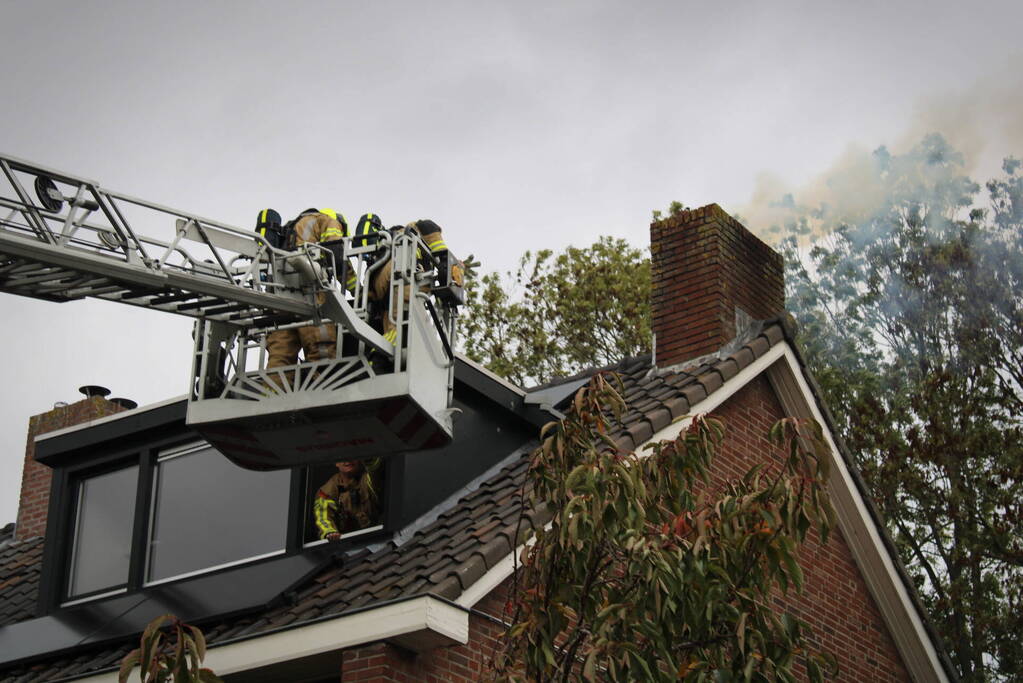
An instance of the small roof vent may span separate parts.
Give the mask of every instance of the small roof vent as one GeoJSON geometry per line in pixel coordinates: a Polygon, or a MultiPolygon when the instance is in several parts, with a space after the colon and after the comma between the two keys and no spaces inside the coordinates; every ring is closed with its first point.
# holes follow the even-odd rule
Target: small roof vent
{"type": "Polygon", "coordinates": [[[119,397],[110,399],[109,398],[110,402],[122,407],[126,410],[132,410],[138,406],[137,402],[127,398],[119,397]]]}
{"type": "Polygon", "coordinates": [[[90,398],[95,396],[102,397],[106,397],[111,393],[110,390],[105,387],[94,385],[86,385],[79,388],[79,392],[90,398]]]}

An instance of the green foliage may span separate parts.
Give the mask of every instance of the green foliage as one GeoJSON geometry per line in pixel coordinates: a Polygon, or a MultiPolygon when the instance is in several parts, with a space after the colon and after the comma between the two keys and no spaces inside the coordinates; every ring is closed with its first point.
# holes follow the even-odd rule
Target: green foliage
{"type": "Polygon", "coordinates": [[[210,669],[200,667],[207,651],[203,633],[199,628],[186,624],[168,613],[155,619],[147,625],[140,639],[140,647],[132,651],[122,659],[118,679],[120,683],[126,683],[135,667],[139,666],[139,680],[144,683],[223,683],[210,669]],[[174,637],[172,642],[164,631],[165,623],[174,637]]]}
{"type": "Polygon", "coordinates": [[[935,134],[903,156],[891,155],[883,148],[874,153],[872,173],[845,187],[847,204],[841,212],[832,207],[797,207],[789,197],[790,219],[784,226],[789,307],[800,323],[802,346],[842,432],[865,477],[954,662],[965,681],[1002,680],[1023,675],[1023,542],[1023,388],[1023,181],[1018,160],[1006,160],[1004,177],[988,184],[990,211],[974,206],[980,187],[964,175],[962,158],[935,134]]]}
{"type": "Polygon", "coordinates": [[[599,375],[575,396],[573,409],[563,421],[546,425],[529,469],[530,507],[553,511],[552,524],[535,532],[532,545],[524,551],[513,591],[515,609],[505,648],[496,661],[499,680],[731,680],[758,681],[793,680],[792,667],[801,658],[812,681],[834,669],[829,657],[807,652],[805,624],[789,614],[778,615],[774,596],[802,588],[802,573],[796,561],[798,547],[813,527],[826,539],[834,515],[824,485],[826,461],[818,425],[787,419],[773,426],[769,438],[785,452],[784,464],[773,471],[758,466],[720,492],[710,491],[708,471],[725,429],[718,420],[698,417],[676,439],[654,445],[647,455],[619,451],[607,435],[610,419],[619,420],[626,404],[605,376],[599,375]]]}
{"type": "Polygon", "coordinates": [[[469,281],[471,306],[462,328],[466,355],[520,386],[539,383],[586,368],[613,363],[625,357],[650,351],[650,260],[621,239],[603,237],[588,248],[570,247],[556,256],[551,250],[524,253],[515,274],[488,273],[479,281],[469,281]]]}
{"type": "Polygon", "coordinates": [[[690,209],[680,202],[673,200],[668,207],[667,214],[661,211],[656,209],[652,211],[652,220],[659,221],[667,217],[675,216],[679,214],[683,211],[690,209]]]}

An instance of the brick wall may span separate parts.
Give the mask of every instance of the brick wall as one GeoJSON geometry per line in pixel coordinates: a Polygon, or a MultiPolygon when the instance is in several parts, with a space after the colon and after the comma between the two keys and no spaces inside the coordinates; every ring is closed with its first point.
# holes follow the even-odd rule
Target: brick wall
{"type": "Polygon", "coordinates": [[[44,535],[47,522],[47,512],[52,474],[51,469],[34,460],[35,440],[36,436],[93,420],[122,411],[123,407],[96,396],[37,415],[30,418],[23,470],[15,539],[21,540],[44,535]]]}
{"type": "Polygon", "coordinates": [[[473,614],[469,616],[469,642],[465,645],[440,648],[418,655],[386,643],[378,643],[351,649],[343,652],[341,680],[346,683],[353,681],[380,683],[471,683],[485,679],[493,658],[500,649],[505,627],[493,620],[501,621],[507,617],[503,613],[507,598],[507,590],[510,580],[506,581],[475,605],[473,609],[494,619],[473,614]]]}
{"type": "MultiPolygon", "coordinates": [[[[784,608],[810,624],[814,634],[812,646],[831,652],[837,658],[840,669],[837,681],[906,681],[910,679],[876,605],[857,567],[841,531],[835,529],[824,546],[815,532],[810,533],[800,552],[800,565],[804,572],[805,585],[801,596],[791,589],[787,596],[777,596],[784,608]]],[[[714,412],[724,421],[726,428],[725,446],[712,467],[712,482],[720,482],[727,478],[739,478],[758,462],[782,463],[782,456],[772,448],[766,437],[769,428],[783,416],[783,411],[766,378],[760,377],[741,390],[714,412]]]]}
{"type": "Polygon", "coordinates": [[[784,305],[783,263],[781,257],[717,205],[711,204],[651,224],[652,294],[652,326],[655,337],[656,366],[666,367],[716,351],[736,336],[735,319],[737,306],[754,319],[766,319],[780,312],[784,305]]]}

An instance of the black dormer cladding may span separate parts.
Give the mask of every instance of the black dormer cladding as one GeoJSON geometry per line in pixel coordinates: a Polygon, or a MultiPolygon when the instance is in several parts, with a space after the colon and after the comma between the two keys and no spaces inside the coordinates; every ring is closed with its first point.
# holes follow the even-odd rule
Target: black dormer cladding
{"type": "MultiPolygon", "coordinates": [[[[286,554],[219,571],[143,588],[63,608],[57,606],[64,577],[64,553],[57,550],[68,531],[66,510],[52,508],[68,504],[69,471],[99,466],[130,450],[143,451],[154,444],[200,438],[185,425],[186,401],[182,398],[40,440],[36,450],[36,459],[56,470],[40,589],[40,617],[0,628],[0,666],[49,658],[58,653],[132,638],[154,617],[171,611],[192,622],[256,611],[274,603],[328,563],[343,561],[336,546],[320,545],[306,547],[292,541],[286,554]]],[[[352,540],[363,545],[381,542],[462,491],[472,481],[537,437],[539,427],[553,417],[525,402],[523,393],[460,359],[456,362],[454,405],[462,412],[455,418],[454,441],[443,449],[397,454],[387,460],[385,530],[352,540]]],[[[305,504],[301,487],[292,486],[292,517],[301,518],[307,511],[297,509],[305,504]]]]}

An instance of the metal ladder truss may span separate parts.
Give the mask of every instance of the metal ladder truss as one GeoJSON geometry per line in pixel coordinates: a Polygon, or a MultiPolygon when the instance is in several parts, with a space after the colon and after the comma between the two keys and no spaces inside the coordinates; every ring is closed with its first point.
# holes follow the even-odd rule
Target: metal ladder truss
{"type": "Polygon", "coordinates": [[[318,318],[316,305],[310,293],[282,282],[273,271],[274,251],[257,234],[157,204],[100,188],[98,183],[7,156],[0,156],[0,291],[58,302],[92,297],[199,318],[224,321],[251,330],[266,329],[278,324],[318,318]]]}
{"type": "Polygon", "coordinates": [[[266,469],[336,458],[339,451],[354,459],[449,442],[454,339],[460,290],[447,279],[447,254],[437,258],[413,231],[382,232],[356,245],[346,236],[339,250],[309,244],[294,252],[274,248],[256,233],[106,189],[96,182],[0,154],[0,291],[57,302],[92,297],[195,318],[193,372],[187,420],[229,457],[247,467],[266,469]],[[337,324],[338,341],[334,358],[268,369],[267,336],[273,330],[337,324]],[[372,324],[372,281],[386,263],[391,262],[389,310],[381,312],[396,325],[397,337],[392,346],[372,324]],[[345,291],[348,270],[355,271],[355,287],[345,291]]]}

